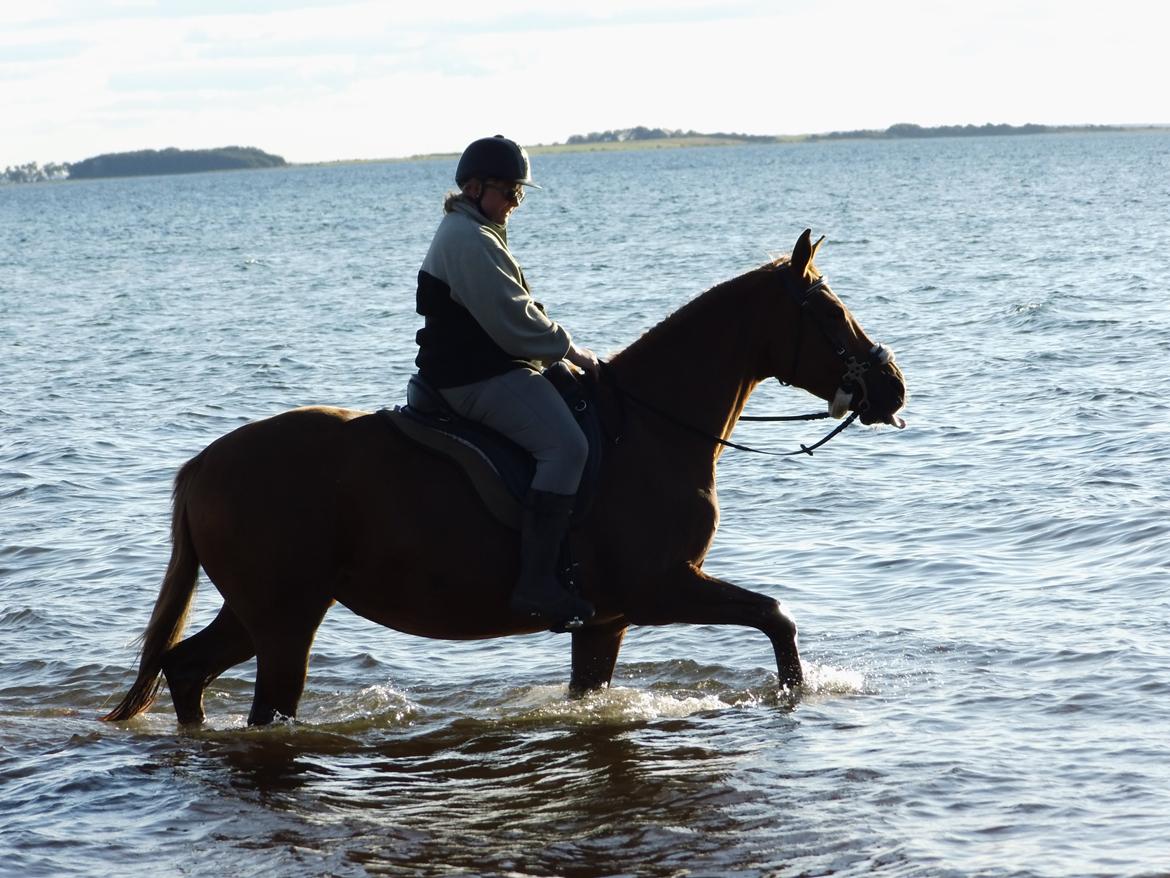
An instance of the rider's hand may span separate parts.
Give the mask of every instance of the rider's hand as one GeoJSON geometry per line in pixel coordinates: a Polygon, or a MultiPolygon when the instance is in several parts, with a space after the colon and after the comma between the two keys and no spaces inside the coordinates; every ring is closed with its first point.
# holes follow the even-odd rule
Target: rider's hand
{"type": "Polygon", "coordinates": [[[576,344],[572,344],[565,358],[566,360],[589,374],[596,379],[600,373],[600,364],[596,355],[590,349],[578,347],[576,344]]]}

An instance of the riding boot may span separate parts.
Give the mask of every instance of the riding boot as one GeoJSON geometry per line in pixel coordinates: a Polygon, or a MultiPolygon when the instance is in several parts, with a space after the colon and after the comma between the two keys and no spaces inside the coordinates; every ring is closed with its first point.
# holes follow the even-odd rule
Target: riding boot
{"type": "Polygon", "coordinates": [[[556,565],[563,541],[568,531],[575,496],[530,489],[523,502],[521,529],[521,557],[520,574],[511,597],[510,606],[513,611],[540,618],[556,631],[572,630],[580,627],[594,615],[594,609],[589,602],[565,590],[556,577],[556,565]]]}

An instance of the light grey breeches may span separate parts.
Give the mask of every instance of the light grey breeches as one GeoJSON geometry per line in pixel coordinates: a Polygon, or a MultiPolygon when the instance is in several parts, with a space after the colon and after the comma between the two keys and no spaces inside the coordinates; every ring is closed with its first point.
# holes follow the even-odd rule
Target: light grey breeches
{"type": "Polygon", "coordinates": [[[458,413],[498,431],[529,451],[535,458],[536,468],[531,488],[571,496],[577,491],[588,454],[587,439],[563,399],[547,379],[531,369],[519,368],[480,382],[441,390],[442,395],[458,413]]]}

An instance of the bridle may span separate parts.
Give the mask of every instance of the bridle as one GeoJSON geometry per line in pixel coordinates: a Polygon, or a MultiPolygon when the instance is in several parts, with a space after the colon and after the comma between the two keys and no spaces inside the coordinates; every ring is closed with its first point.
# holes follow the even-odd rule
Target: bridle
{"type": "MultiPolygon", "coordinates": [[[[829,325],[816,311],[810,311],[817,327],[843,365],[843,373],[834,397],[829,404],[829,416],[840,419],[852,406],[854,410],[848,423],[869,409],[867,374],[871,368],[886,366],[895,360],[893,350],[880,343],[874,344],[863,359],[847,352],[848,348],[837,327],[829,325]]],[[[827,279],[822,275],[801,292],[786,287],[802,315],[797,321],[797,338],[793,348],[793,362],[788,375],[794,378],[797,371],[803,336],[803,313],[816,292],[827,291],[827,279]]],[[[777,379],[787,385],[792,383],[777,379]]],[[[748,416],[746,420],[756,420],[748,416]]]]}
{"type": "MultiPolygon", "coordinates": [[[[885,345],[875,344],[863,359],[850,354],[836,327],[828,326],[818,313],[811,312],[817,327],[843,364],[842,378],[828,411],[792,416],[740,416],[738,420],[775,422],[786,421],[806,421],[844,417],[851,405],[854,410],[829,433],[812,445],[800,444],[799,450],[787,452],[773,452],[736,443],[713,435],[682,420],[631,394],[618,385],[608,364],[602,363],[602,380],[611,385],[619,396],[626,398],[673,424],[722,446],[753,453],[777,456],[810,455],[846,429],[869,407],[867,374],[874,366],[881,367],[894,361],[893,351],[885,345]]],[[[816,293],[827,289],[827,279],[823,275],[800,292],[785,285],[786,290],[798,305],[797,336],[793,349],[793,361],[789,376],[795,378],[803,338],[804,310],[816,293]]],[[[792,383],[777,377],[781,384],[789,387],[792,383]]]]}

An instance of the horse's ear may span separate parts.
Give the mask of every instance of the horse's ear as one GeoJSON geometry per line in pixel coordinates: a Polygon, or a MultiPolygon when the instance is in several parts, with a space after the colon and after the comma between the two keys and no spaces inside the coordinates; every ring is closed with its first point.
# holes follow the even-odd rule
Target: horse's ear
{"type": "Polygon", "coordinates": [[[811,229],[806,229],[800,236],[793,249],[791,259],[791,266],[800,276],[804,276],[812,260],[816,248],[811,243],[811,229]]]}
{"type": "Polygon", "coordinates": [[[802,277],[807,276],[809,268],[812,264],[817,251],[825,239],[822,235],[815,243],[811,243],[811,230],[806,228],[799,238],[792,252],[791,265],[802,277]]]}

